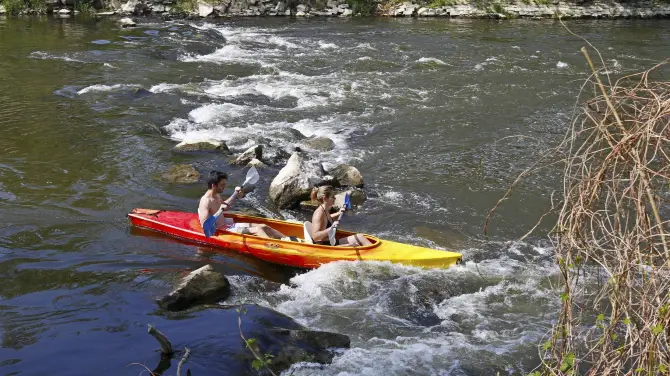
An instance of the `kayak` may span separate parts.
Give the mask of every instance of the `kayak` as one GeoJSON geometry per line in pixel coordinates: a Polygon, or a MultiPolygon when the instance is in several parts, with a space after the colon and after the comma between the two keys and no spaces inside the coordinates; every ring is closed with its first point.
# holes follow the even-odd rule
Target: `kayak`
{"type": "MultiPolygon", "coordinates": [[[[174,237],[219,248],[229,249],[252,255],[267,262],[302,268],[315,268],[327,263],[337,261],[384,261],[428,268],[445,268],[462,263],[462,255],[458,253],[427,248],[380,239],[368,234],[363,235],[373,244],[365,246],[353,247],[322,245],[306,242],[302,239],[304,232],[302,223],[257,217],[239,213],[226,213],[225,216],[239,223],[254,223],[265,224],[286,235],[294,240],[281,240],[246,234],[241,234],[220,229],[211,237],[206,237],[196,213],[135,208],[128,215],[131,224],[138,227],[149,229],[174,237]]],[[[355,233],[337,229],[336,238],[347,237],[355,233]]]]}

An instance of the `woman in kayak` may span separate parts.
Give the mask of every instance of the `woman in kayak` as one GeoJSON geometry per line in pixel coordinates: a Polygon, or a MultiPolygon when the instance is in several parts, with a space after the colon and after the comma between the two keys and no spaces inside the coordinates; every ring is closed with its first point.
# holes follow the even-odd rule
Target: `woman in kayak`
{"type": "MultiPolygon", "coordinates": [[[[339,219],[346,209],[343,207],[336,213],[330,215],[330,211],[335,201],[335,195],[332,186],[326,185],[319,187],[314,187],[311,192],[311,201],[319,203],[319,207],[314,211],[312,218],[312,233],[310,234],[314,243],[324,245],[330,245],[328,234],[330,227],[339,225],[339,219]]],[[[357,234],[344,238],[337,239],[340,246],[364,246],[373,244],[369,240],[365,238],[363,234],[357,234]]]]}

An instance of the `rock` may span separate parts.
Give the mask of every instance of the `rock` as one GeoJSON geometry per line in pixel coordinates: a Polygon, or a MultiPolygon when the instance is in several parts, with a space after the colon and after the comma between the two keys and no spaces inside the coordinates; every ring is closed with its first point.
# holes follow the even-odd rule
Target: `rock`
{"type": "Polygon", "coordinates": [[[328,173],[333,176],[340,186],[346,186],[362,188],[364,185],[364,181],[362,176],[360,172],[356,167],[345,164],[341,164],[329,170],[328,173]]]}
{"type": "Polygon", "coordinates": [[[278,147],[270,148],[264,152],[264,157],[263,161],[266,163],[275,164],[284,164],[290,158],[291,154],[286,151],[282,148],[278,147]]]}
{"type": "Polygon", "coordinates": [[[298,12],[302,12],[303,14],[309,10],[307,6],[304,4],[298,4],[296,7],[296,11],[298,12]]]}
{"type": "Polygon", "coordinates": [[[350,340],[348,336],[336,333],[317,331],[289,329],[272,329],[270,332],[275,341],[279,341],[282,345],[272,359],[270,367],[273,371],[279,373],[289,368],[293,364],[301,362],[314,363],[330,363],[333,357],[333,353],[327,349],[344,348],[350,348],[350,340]]]}
{"type": "Polygon", "coordinates": [[[353,10],[349,9],[344,9],[342,12],[341,17],[347,17],[353,15],[353,10]]]}
{"type": "Polygon", "coordinates": [[[226,154],[230,155],[231,153],[227,146],[224,142],[218,141],[210,140],[208,141],[188,142],[184,141],[176,145],[172,150],[176,152],[214,152],[226,154]]]}
{"type": "Polygon", "coordinates": [[[288,128],[288,132],[292,137],[293,140],[297,140],[298,141],[306,139],[307,137],[302,133],[298,130],[293,128],[288,128]]]}
{"type": "Polygon", "coordinates": [[[125,13],[134,13],[136,6],[140,4],[138,0],[130,0],[121,6],[121,11],[125,13]]]}
{"type": "Polygon", "coordinates": [[[335,149],[335,144],[330,138],[324,137],[313,137],[303,141],[303,145],[308,148],[319,151],[329,151],[335,149]]]}
{"type": "Polygon", "coordinates": [[[60,14],[69,14],[72,12],[68,9],[61,9],[57,12],[60,14]]]}
{"type": "Polygon", "coordinates": [[[278,1],[274,9],[279,13],[283,13],[286,9],[286,5],[284,1],[278,1]]]}
{"type": "Polygon", "coordinates": [[[350,348],[350,340],[348,336],[342,334],[323,331],[301,330],[282,330],[282,334],[288,332],[288,336],[292,339],[301,341],[310,346],[328,349],[335,348],[350,348]]]}
{"type": "Polygon", "coordinates": [[[260,160],[255,158],[252,159],[252,160],[248,162],[247,167],[250,167],[263,168],[268,166],[260,160]]]}
{"type": "Polygon", "coordinates": [[[146,97],[153,95],[154,94],[150,91],[141,87],[136,89],[133,92],[133,96],[137,98],[146,97]]]}
{"type": "Polygon", "coordinates": [[[302,11],[297,11],[296,13],[296,17],[302,17],[306,16],[306,13],[302,11]]]}
{"type": "Polygon", "coordinates": [[[248,164],[254,159],[261,161],[263,160],[263,145],[259,144],[248,149],[243,153],[238,156],[231,164],[236,165],[241,165],[243,166],[248,164]]]}
{"type": "Polygon", "coordinates": [[[131,27],[135,27],[136,25],[136,23],[130,18],[123,18],[118,21],[118,22],[120,26],[124,28],[131,27]]]}
{"type": "Polygon", "coordinates": [[[192,272],[180,282],[177,288],[165,296],[156,300],[161,308],[171,311],[180,311],[191,307],[196,304],[215,303],[222,299],[226,299],[230,294],[230,284],[226,277],[220,273],[214,271],[212,265],[207,265],[192,272]]]}
{"type": "Polygon", "coordinates": [[[166,181],[172,183],[195,183],[199,180],[200,176],[199,172],[192,166],[182,164],[173,166],[164,172],[160,176],[161,180],[166,181]]]}
{"type": "MultiPolygon", "coordinates": [[[[300,210],[302,210],[308,212],[313,212],[320,206],[319,202],[309,200],[305,200],[300,202],[299,205],[300,210]]],[[[330,213],[335,213],[338,209],[339,211],[339,207],[337,207],[337,209],[335,206],[331,207],[330,213]]]]}
{"type": "Polygon", "coordinates": [[[301,201],[308,200],[312,188],[318,184],[323,183],[326,179],[326,173],[322,165],[319,161],[308,159],[305,153],[297,151],[292,154],[287,162],[286,166],[280,170],[278,174],[273,180],[269,189],[269,196],[279,208],[283,209],[293,207],[301,201]]]}
{"type": "Polygon", "coordinates": [[[206,2],[200,1],[198,3],[198,15],[203,18],[204,18],[210,15],[214,11],[214,7],[206,2]]]}
{"type": "Polygon", "coordinates": [[[4,5],[0,4],[0,14],[4,14],[6,13],[6,9],[5,9],[4,5]]]}
{"type": "Polygon", "coordinates": [[[114,11],[109,11],[107,12],[100,12],[96,13],[96,16],[102,16],[100,17],[107,16],[112,16],[116,14],[116,12],[114,11]]]}
{"type": "MultiPolygon", "coordinates": [[[[347,192],[350,194],[350,204],[353,206],[358,206],[362,205],[367,198],[364,192],[359,190],[352,190],[347,192]]],[[[344,204],[344,199],[346,192],[341,192],[336,194],[335,198],[335,202],[333,206],[335,210],[339,210],[344,204]]]]}

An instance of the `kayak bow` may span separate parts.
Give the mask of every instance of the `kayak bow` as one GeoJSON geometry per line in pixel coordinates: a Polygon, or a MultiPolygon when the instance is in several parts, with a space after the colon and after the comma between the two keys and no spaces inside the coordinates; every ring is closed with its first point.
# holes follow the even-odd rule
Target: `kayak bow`
{"type": "MultiPolygon", "coordinates": [[[[349,261],[387,261],[415,266],[445,268],[462,262],[462,255],[458,253],[432,249],[385,240],[369,235],[363,235],[373,243],[367,246],[351,247],[321,245],[302,242],[266,238],[247,234],[240,234],[219,229],[212,237],[206,237],[196,213],[135,208],[128,216],[132,225],[157,231],[168,235],[219,248],[231,249],[252,255],[267,262],[303,268],[316,268],[325,263],[342,260],[349,261]]],[[[225,217],[230,217],[236,222],[265,224],[291,237],[301,238],[303,234],[303,225],[299,223],[270,219],[235,213],[227,213],[225,217]]],[[[337,238],[353,235],[354,233],[337,229],[337,238]]]]}

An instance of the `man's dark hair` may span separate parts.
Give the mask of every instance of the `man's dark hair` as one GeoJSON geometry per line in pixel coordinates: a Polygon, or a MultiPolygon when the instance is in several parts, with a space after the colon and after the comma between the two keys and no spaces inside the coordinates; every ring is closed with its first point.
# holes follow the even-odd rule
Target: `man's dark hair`
{"type": "Polygon", "coordinates": [[[211,189],[213,185],[217,185],[222,179],[226,179],[228,178],[226,173],[215,170],[214,170],[210,172],[208,182],[208,189],[211,189]]]}

